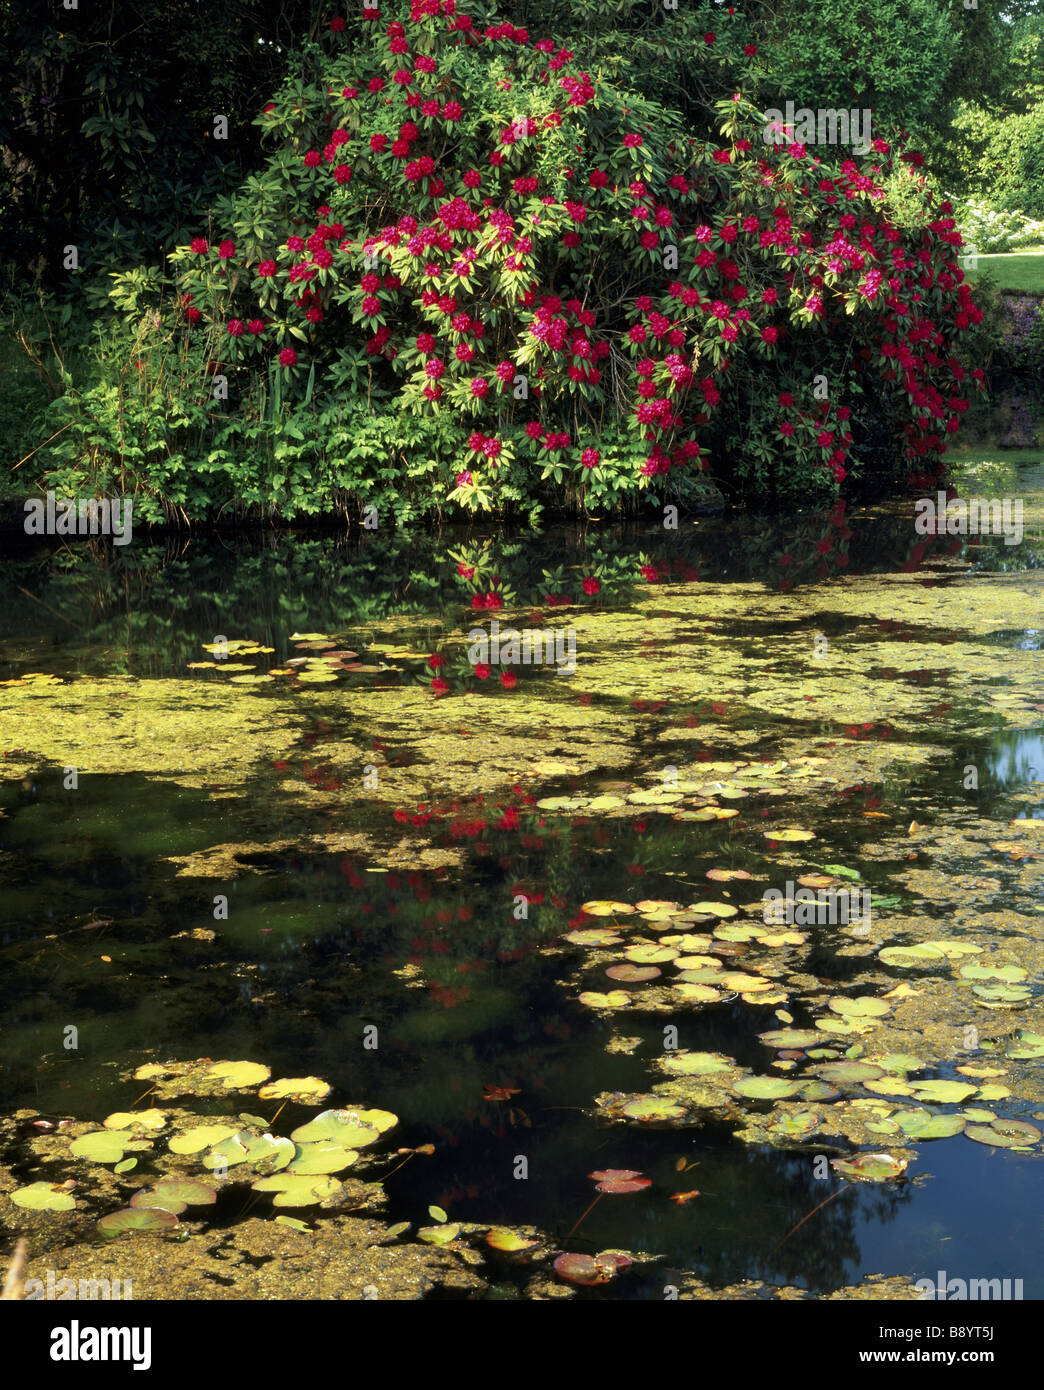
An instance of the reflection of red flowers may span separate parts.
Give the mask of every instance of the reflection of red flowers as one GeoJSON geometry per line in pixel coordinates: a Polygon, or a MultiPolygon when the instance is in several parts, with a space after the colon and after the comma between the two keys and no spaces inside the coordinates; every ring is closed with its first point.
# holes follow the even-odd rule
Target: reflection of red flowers
{"type": "Polygon", "coordinates": [[[592,576],[588,576],[582,582],[582,587],[585,593],[590,596],[596,596],[600,589],[600,583],[598,579],[592,576]]]}
{"type": "Polygon", "coordinates": [[[503,688],[507,690],[513,689],[517,684],[517,677],[515,673],[511,671],[503,671],[500,677],[500,683],[503,688]]]}
{"type": "Polygon", "coordinates": [[[434,694],[438,696],[447,693],[449,689],[448,682],[441,677],[435,677],[431,682],[431,688],[434,694]]]}

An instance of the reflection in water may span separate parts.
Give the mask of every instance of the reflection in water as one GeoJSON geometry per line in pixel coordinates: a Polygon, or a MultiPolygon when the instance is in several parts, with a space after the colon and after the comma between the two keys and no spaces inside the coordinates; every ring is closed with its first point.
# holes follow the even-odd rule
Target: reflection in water
{"type": "MultiPolygon", "coordinates": [[[[707,1007],[612,1014],[582,1005],[580,991],[607,989],[603,960],[590,965],[565,935],[601,922],[580,907],[600,900],[752,903],[798,866],[868,885],[890,911],[922,910],[895,874],[916,852],[902,836],[909,820],[960,813],[960,782],[939,780],[938,762],[978,755],[987,771],[977,813],[1012,817],[1005,793],[1044,777],[1044,744],[1036,729],[987,732],[968,749],[961,656],[968,633],[938,618],[847,611],[824,581],[874,575],[955,584],[967,568],[961,539],[916,536],[908,511],[850,520],[841,504],[783,526],[754,518],[689,525],[685,533],[560,533],[537,537],[270,537],[228,549],[206,543],[12,554],[1,563],[4,681],[48,671],[102,694],[92,714],[94,738],[126,737],[128,759],[140,755],[142,735],[120,735],[122,708],[92,677],[177,678],[181,701],[229,679],[219,662],[191,669],[220,636],[255,644],[240,660],[244,709],[261,699],[288,730],[278,756],[247,747],[244,767],[220,783],[193,785],[191,753],[182,770],[84,772],[75,798],[63,789],[58,758],[28,756],[32,774],[0,782],[0,934],[10,1103],[96,1119],[127,1102],[116,1070],[152,1057],[254,1057],[280,1075],[325,1077],[340,1100],[384,1105],[402,1117],[399,1144],[438,1146],[388,1180],[394,1219],[417,1220],[435,1202],[460,1220],[535,1224],[564,1240],[591,1201],[591,1170],[634,1167],[655,1180],[651,1191],[602,1201],[568,1241],[571,1250],[644,1249],[717,1284],[751,1277],[829,1291],[868,1272],[933,1274],[934,1243],[944,1229],[949,1269],[991,1270],[999,1194],[957,1208],[952,1192],[980,1175],[990,1149],[956,1138],[925,1146],[928,1156],[901,1183],[843,1185],[809,1160],[850,1148],[828,1125],[802,1151],[736,1141],[741,1111],[681,1126],[605,1126],[591,1111],[599,1093],[648,1091],[667,1021],[684,1024],[683,1048],[719,1053],[763,1075],[774,1065],[757,1032],[781,1026],[778,1012],[738,985],[707,1007]],[[677,655],[728,650],[737,670],[712,697],[649,683],[643,699],[611,679],[594,689],[531,670],[516,692],[429,657],[492,612],[551,627],[560,608],[641,616],[621,638],[588,636],[588,661],[644,662],[661,674],[677,655]],[[501,777],[497,716],[507,737],[526,690],[618,720],[612,761],[580,768],[575,724],[540,730],[544,759],[501,777]],[[874,647],[858,688],[896,713],[857,718],[839,701],[808,710],[811,693],[768,709],[758,686],[769,666],[780,689],[805,679],[800,660],[818,636],[856,678],[853,653],[874,647]],[[395,715],[400,691],[442,680],[495,702],[461,705],[443,760],[395,715]],[[723,611],[730,585],[759,584],[775,595],[808,590],[810,604],[784,612],[723,611]],[[764,825],[808,826],[818,843],[782,870],[765,848],[764,825]],[[448,762],[472,741],[495,774],[486,790],[465,789],[448,762]],[[800,750],[825,763],[845,751],[851,775],[790,783],[800,750]],[[648,794],[663,767],[689,769],[686,811],[648,794]],[[356,796],[366,765],[410,795],[356,796]],[[648,594],[665,606],[681,591],[688,604],[659,625],[648,594]],[[706,881],[724,865],[744,876],[734,885],[706,881]],[[80,1048],[63,1051],[62,1028],[75,1020],[80,1048]],[[772,786],[742,770],[778,766],[772,786]],[[528,1157],[529,1181],[514,1177],[517,1154],[528,1157]],[[377,1028],[378,1048],[359,1048],[366,1028],[377,1028]]],[[[798,1028],[865,968],[850,939],[825,926],[777,956],[798,1028]]],[[[753,971],[758,949],[741,935],[689,950],[714,967],[753,971]]],[[[802,1070],[812,1065],[800,1048],[775,1060],[802,1070]]],[[[632,1285],[656,1298],[660,1267],[632,1285]]],[[[162,716],[146,738],[169,743],[162,716]]],[[[1017,1270],[1039,1297],[1039,1272],[1017,1270]]],[[[46,720],[46,689],[31,692],[46,720]]]]}

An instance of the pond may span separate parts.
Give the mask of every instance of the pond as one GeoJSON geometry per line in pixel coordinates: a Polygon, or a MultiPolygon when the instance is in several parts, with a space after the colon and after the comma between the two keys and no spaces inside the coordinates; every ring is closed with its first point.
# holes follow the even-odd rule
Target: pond
{"type": "Polygon", "coordinates": [[[1022,498],[1024,535],[921,535],[911,502],[776,518],[731,516],[531,533],[255,532],[42,545],[5,536],[0,581],[0,947],[4,1032],[0,1219],[6,1241],[29,1236],[29,1272],[133,1278],[137,1297],[560,1297],[620,1299],[806,1294],[917,1298],[921,1279],[1020,1279],[1024,1298],[1044,1298],[1044,1087],[1044,685],[1044,461],[979,452],[960,464],[959,495],[1022,498]],[[113,1212],[159,1211],[158,1181],[206,1178],[200,1203],[114,1240],[113,1212]],[[534,629],[558,633],[556,657],[524,664],[509,640],[534,629]],[[609,1251],[624,1255],[552,1268],[558,1255],[609,1251]],[[791,905],[773,922],[763,895],[791,905]]]}

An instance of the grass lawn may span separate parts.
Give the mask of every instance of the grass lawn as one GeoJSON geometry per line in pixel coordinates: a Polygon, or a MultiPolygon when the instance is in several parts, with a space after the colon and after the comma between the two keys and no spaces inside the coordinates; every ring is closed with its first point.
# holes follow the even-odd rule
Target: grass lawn
{"type": "Polygon", "coordinates": [[[985,273],[989,273],[997,282],[1001,291],[1044,293],[1044,247],[1030,247],[1016,252],[979,255],[976,269],[969,268],[966,273],[970,281],[985,273]]]}

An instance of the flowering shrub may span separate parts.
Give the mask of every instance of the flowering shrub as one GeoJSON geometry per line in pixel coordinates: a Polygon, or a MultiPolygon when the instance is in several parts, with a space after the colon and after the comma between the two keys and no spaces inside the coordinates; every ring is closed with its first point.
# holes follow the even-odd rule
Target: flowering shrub
{"type": "Polygon", "coordinates": [[[1029,246],[1044,240],[1044,223],[1032,221],[1019,212],[994,209],[984,202],[969,201],[960,216],[960,229],[965,241],[982,253],[1004,253],[1022,246],[1029,246]]]}
{"type": "MultiPolygon", "coordinates": [[[[980,319],[956,258],[962,242],[947,202],[937,203],[919,171],[922,157],[879,139],[860,161],[833,147],[764,144],[762,115],[737,94],[716,104],[720,129],[703,139],[689,133],[679,113],[628,90],[617,65],[586,63],[581,51],[506,23],[484,24],[454,0],[386,1],[380,12],[363,11],[364,38],[341,57],[306,48],[317,80],[289,82],[259,117],[275,149],[266,169],[215,208],[212,226],[174,254],[182,329],[219,340],[222,368],[246,398],[260,379],[277,385],[282,402],[325,404],[348,393],[378,410],[465,422],[466,448],[431,484],[466,509],[551,500],[613,505],[644,491],[689,498],[708,490],[708,476],[729,491],[768,496],[835,491],[850,470],[878,458],[885,437],[919,474],[934,471],[968,404],[966,387],[982,375],[962,361],[961,340],[980,319]]],[[[709,35],[706,60],[721,63],[723,43],[709,35]]]]}

